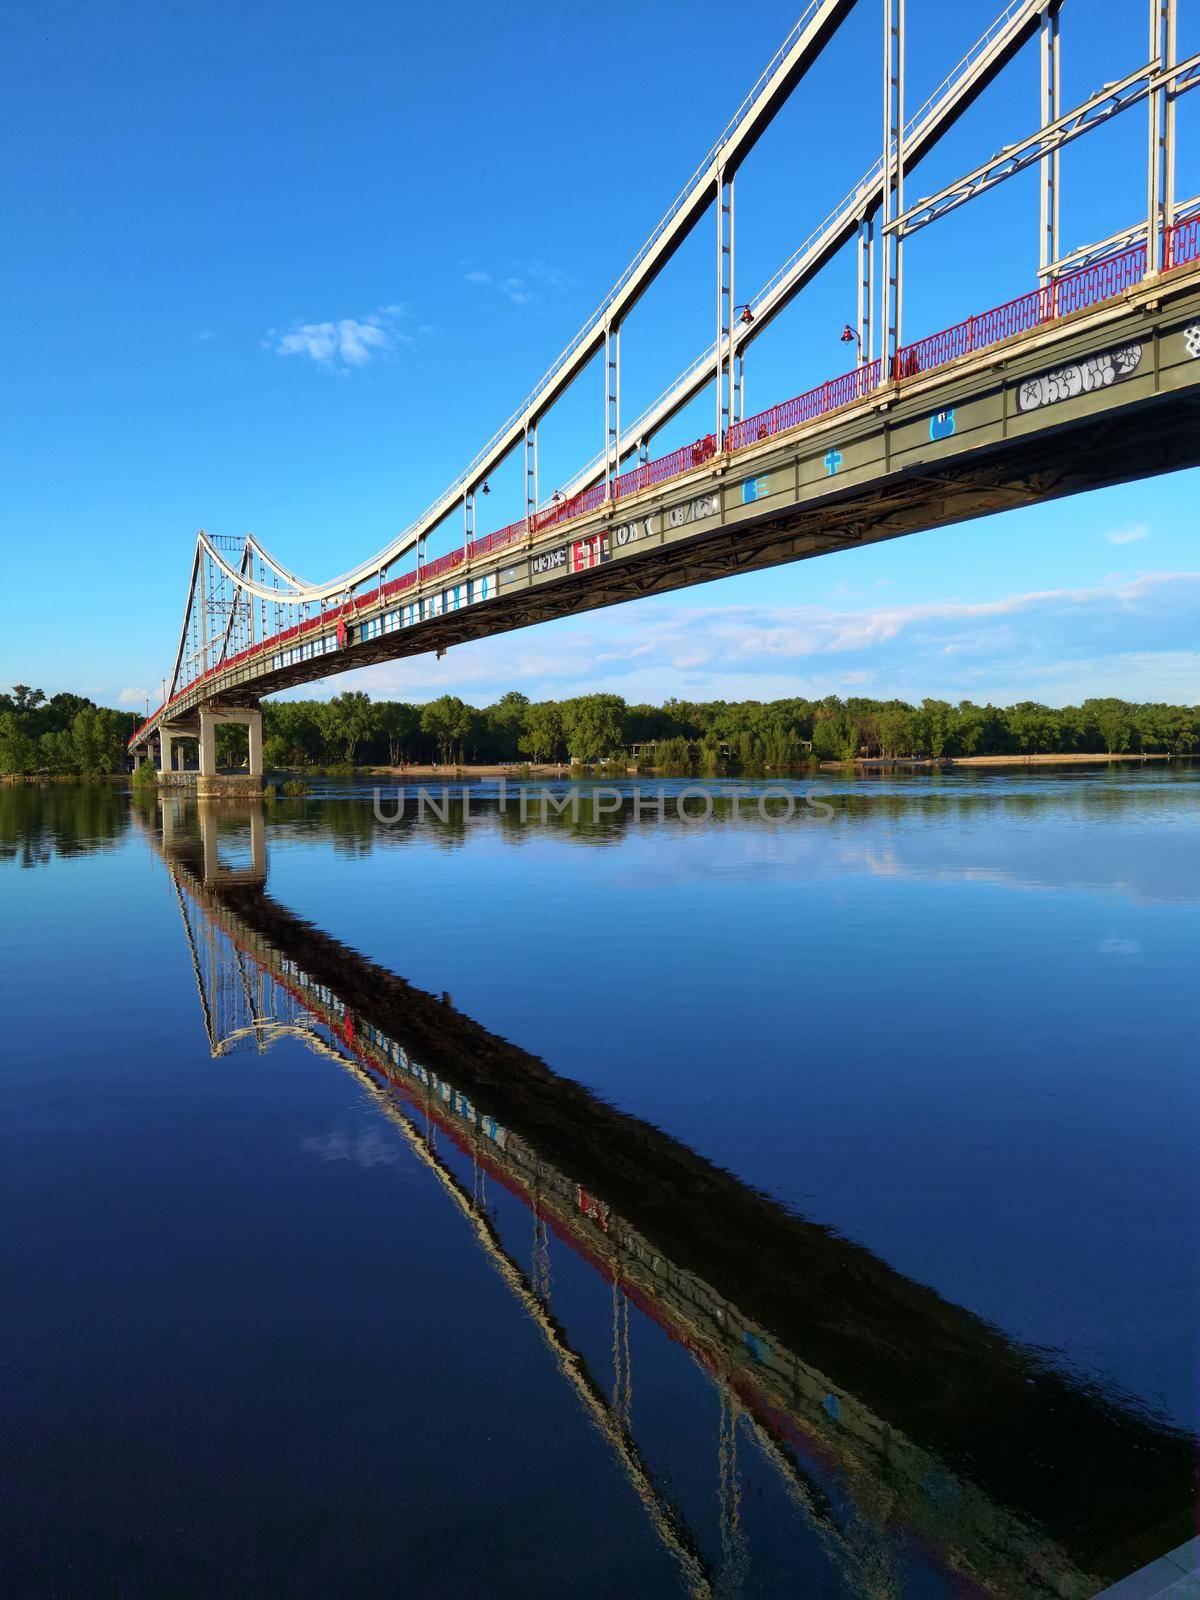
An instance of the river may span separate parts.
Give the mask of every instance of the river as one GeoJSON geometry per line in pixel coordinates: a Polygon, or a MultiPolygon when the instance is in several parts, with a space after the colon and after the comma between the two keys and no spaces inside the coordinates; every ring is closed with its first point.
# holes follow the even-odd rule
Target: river
{"type": "Polygon", "coordinates": [[[16,1595],[561,1596],[1085,1596],[1189,1537],[1197,1407],[1197,952],[1200,945],[1200,767],[1157,763],[772,783],[620,785],[571,808],[568,784],[525,795],[487,781],[429,805],[332,778],[308,798],[217,805],[82,786],[0,788],[0,962],[5,988],[0,1170],[2,1591],[16,1595]]]}

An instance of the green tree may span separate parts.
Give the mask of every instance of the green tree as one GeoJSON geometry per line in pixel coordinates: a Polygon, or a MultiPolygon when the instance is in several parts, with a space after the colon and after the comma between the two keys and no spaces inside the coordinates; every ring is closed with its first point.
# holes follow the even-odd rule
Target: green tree
{"type": "Polygon", "coordinates": [[[346,761],[353,761],[358,745],[370,735],[374,722],[374,708],[368,695],[360,691],[350,691],[334,697],[322,705],[318,714],[318,723],[325,737],[326,743],[342,751],[346,761]]]}
{"type": "Polygon", "coordinates": [[[564,702],[562,708],[565,740],[573,760],[584,762],[596,761],[614,752],[623,745],[625,704],[620,697],[609,694],[593,694],[564,702]]]}
{"type": "Polygon", "coordinates": [[[509,690],[499,701],[485,709],[479,718],[479,732],[484,748],[484,758],[492,760],[512,760],[517,756],[530,704],[528,697],[521,692],[509,690]]]}
{"type": "Polygon", "coordinates": [[[46,697],[43,691],[23,684],[13,684],[12,699],[17,716],[22,716],[29,712],[34,710],[45,701],[46,697]]]}
{"type": "Polygon", "coordinates": [[[24,730],[18,717],[11,711],[0,712],[0,771],[9,774],[25,774],[34,770],[38,750],[32,740],[24,730]]]}
{"type": "Polygon", "coordinates": [[[519,737],[518,746],[521,753],[529,755],[534,761],[550,761],[558,758],[563,747],[564,737],[563,721],[559,705],[551,700],[530,705],[525,712],[523,730],[519,737]]]}
{"type": "Polygon", "coordinates": [[[1124,701],[1112,698],[1086,700],[1082,709],[1098,730],[1105,751],[1109,753],[1124,753],[1135,747],[1136,731],[1132,715],[1132,707],[1124,701]]]}
{"type": "Polygon", "coordinates": [[[418,709],[410,704],[398,701],[385,701],[376,703],[376,730],[386,739],[388,763],[394,766],[409,758],[410,749],[421,730],[421,718],[418,709]]]}
{"type": "Polygon", "coordinates": [[[471,734],[473,722],[473,709],[456,696],[444,695],[426,705],[421,712],[421,729],[435,740],[442,763],[453,761],[456,748],[461,762],[463,744],[471,734]]]}
{"type": "Polygon", "coordinates": [[[96,775],[110,775],[120,767],[124,754],[120,729],[115,713],[101,708],[89,707],[76,712],[71,723],[70,738],[74,753],[75,770],[81,774],[96,775]]]}

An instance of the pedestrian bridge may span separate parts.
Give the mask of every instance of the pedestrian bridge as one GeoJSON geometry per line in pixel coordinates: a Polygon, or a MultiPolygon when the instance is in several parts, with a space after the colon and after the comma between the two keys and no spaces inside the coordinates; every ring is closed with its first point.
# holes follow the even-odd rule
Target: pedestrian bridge
{"type": "Polygon", "coordinates": [[[433,505],[380,553],[322,584],[299,579],[254,539],[197,534],[178,649],[164,702],[132,737],[135,754],[159,737],[167,771],[173,737],[199,738],[201,773],[215,773],[214,723],[223,716],[251,723],[251,773],[261,773],[258,709],[261,696],[333,674],[636,598],[1200,463],[1200,200],[1175,202],[1174,106],[1200,79],[1200,55],[1177,59],[1173,0],[1149,0],[1151,57],[1068,111],[1059,106],[1059,16],[1070,0],[1013,0],[924,105],[908,116],[903,103],[904,0],[885,0],[882,89],[886,128],[881,158],[756,296],[735,304],[734,187],[740,163],[815,62],[855,0],[812,0],[720,139],[604,303],[509,421],[433,505]],[[1037,284],[1006,303],[905,341],[902,261],[907,238],[1009,178],[1034,168],[1041,192],[1037,284]],[[705,213],[716,217],[716,336],[706,352],[632,423],[622,417],[620,343],[626,315],[705,213]],[[843,335],[859,356],[851,369],[754,415],[743,415],[743,367],[753,341],[839,252],[852,258],[858,322],[843,335]],[[1137,107],[1150,117],[1146,215],[1087,248],[1063,254],[1058,243],[1059,155],[1067,145],[1137,107]],[[1032,37],[1042,52],[1042,112],[1038,127],[953,183],[910,204],[904,182],[1032,37]],[[600,453],[561,491],[539,493],[537,429],[565,388],[600,355],[605,421],[600,453]],[[524,453],[525,515],[502,529],[477,531],[475,518],[491,474],[514,453],[524,453]],[[661,455],[653,441],[709,385],[715,394],[712,431],[661,455]],[[461,544],[429,560],[428,541],[444,538],[461,512],[461,544]]]}

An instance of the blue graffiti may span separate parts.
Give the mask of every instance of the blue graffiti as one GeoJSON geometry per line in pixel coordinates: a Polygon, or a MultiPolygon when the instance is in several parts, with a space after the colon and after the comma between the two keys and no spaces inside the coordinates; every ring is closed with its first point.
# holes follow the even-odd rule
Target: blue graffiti
{"type": "Polygon", "coordinates": [[[835,447],[831,447],[824,459],[824,464],[830,477],[835,475],[843,461],[844,457],[835,447]]]}
{"type": "Polygon", "coordinates": [[[746,1328],[743,1332],[743,1342],[757,1363],[764,1364],[770,1360],[772,1352],[771,1345],[746,1328]]]}
{"type": "Polygon", "coordinates": [[[936,413],[931,417],[929,427],[930,439],[934,441],[945,439],[953,435],[956,430],[955,410],[951,408],[936,413]]]}
{"type": "Polygon", "coordinates": [[[768,477],[764,475],[756,478],[744,481],[742,485],[742,495],[743,503],[750,503],[764,497],[768,492],[768,477]]]}

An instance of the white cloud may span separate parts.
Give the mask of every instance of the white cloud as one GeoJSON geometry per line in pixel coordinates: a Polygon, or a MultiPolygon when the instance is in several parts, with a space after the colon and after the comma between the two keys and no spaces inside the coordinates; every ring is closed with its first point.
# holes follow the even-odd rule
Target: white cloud
{"type": "Polygon", "coordinates": [[[344,372],[363,367],[374,358],[399,346],[412,343],[412,335],[396,326],[408,314],[404,306],[395,304],[382,307],[364,319],[352,318],[299,324],[288,331],[269,330],[264,343],[265,347],[282,356],[298,355],[309,358],[319,365],[344,372]]]}
{"type": "Polygon", "coordinates": [[[1104,536],[1108,543],[1119,546],[1143,540],[1149,536],[1149,527],[1144,523],[1138,523],[1127,528],[1109,532],[1104,536]]]}
{"type": "Polygon", "coordinates": [[[122,705],[143,705],[150,697],[150,691],[143,687],[126,687],[121,690],[118,696],[118,703],[122,705]]]}
{"type": "Polygon", "coordinates": [[[575,280],[558,268],[537,259],[523,264],[517,264],[505,273],[495,274],[484,269],[472,268],[464,273],[464,282],[491,288],[517,306],[537,302],[546,293],[559,293],[575,280]]]}

